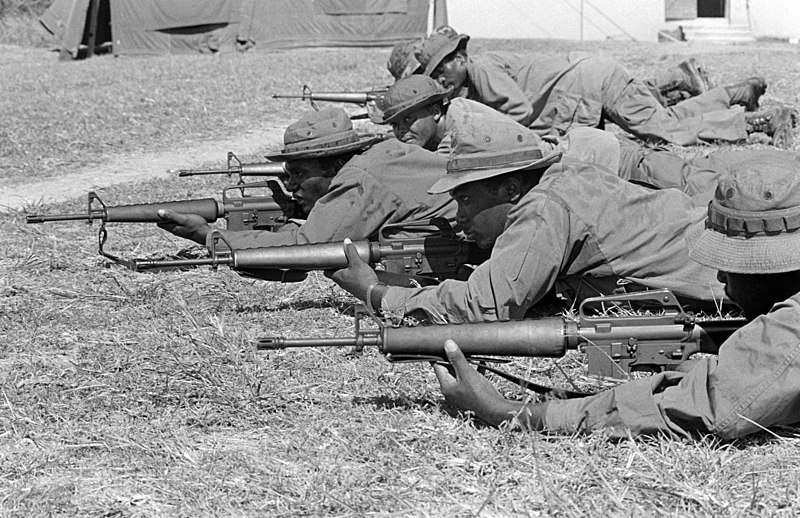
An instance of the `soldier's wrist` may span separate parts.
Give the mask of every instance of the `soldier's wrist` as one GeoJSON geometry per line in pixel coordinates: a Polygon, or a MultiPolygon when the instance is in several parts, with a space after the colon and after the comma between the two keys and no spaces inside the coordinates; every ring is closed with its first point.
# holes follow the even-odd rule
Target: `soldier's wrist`
{"type": "Polygon", "coordinates": [[[383,295],[387,286],[379,281],[369,286],[366,291],[364,301],[368,308],[374,311],[380,311],[382,304],[383,295]]]}
{"type": "Polygon", "coordinates": [[[530,402],[522,405],[521,407],[515,416],[520,426],[526,430],[540,431],[544,429],[544,416],[548,403],[546,402],[530,402]]]}

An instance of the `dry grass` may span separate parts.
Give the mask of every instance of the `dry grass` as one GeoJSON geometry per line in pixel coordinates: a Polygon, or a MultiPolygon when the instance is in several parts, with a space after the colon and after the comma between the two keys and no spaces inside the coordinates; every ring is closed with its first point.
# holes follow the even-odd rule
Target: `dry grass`
{"type": "MultiPolygon", "coordinates": [[[[710,439],[688,442],[658,439],[609,442],[600,434],[588,437],[551,437],[487,428],[457,416],[443,401],[429,366],[420,364],[391,365],[372,350],[356,357],[341,349],[257,353],[252,344],[259,335],[342,336],[352,333],[351,299],[319,274],[292,286],[245,280],[224,269],[140,274],[105,266],[96,254],[95,230],[79,223],[24,225],[24,211],[0,215],[5,240],[0,272],[0,516],[744,516],[796,516],[800,510],[800,459],[797,429],[785,429],[726,444],[710,439]]],[[[382,65],[387,51],[336,51],[124,59],[105,57],[74,63],[58,63],[54,54],[33,50],[4,48],[0,54],[3,119],[0,158],[2,177],[22,181],[75,171],[127,151],[158,150],[291,117],[301,105],[268,98],[272,92],[297,90],[305,81],[325,89],[359,89],[389,81],[382,65]]],[[[771,82],[766,101],[793,101],[800,79],[797,48],[774,45],[703,49],[702,59],[722,84],[760,70],[771,82]]],[[[101,189],[108,204],[217,195],[227,181],[221,179],[172,179],[101,189]]],[[[582,47],[611,53],[640,74],[701,50],[684,46],[605,43],[582,47]]],[[[117,225],[110,229],[109,247],[128,255],[174,252],[187,245],[148,225],[117,225]]],[[[546,359],[517,364],[558,385],[567,383],[546,359]]],[[[581,47],[565,42],[511,42],[512,47],[557,52],[581,47]]],[[[65,212],[85,209],[84,198],[27,210],[65,212]]],[[[579,356],[561,361],[568,373],[579,370],[579,356]]],[[[519,396],[512,386],[497,384],[510,395],[519,396]]],[[[503,46],[501,42],[477,42],[486,48],[503,46]]]]}

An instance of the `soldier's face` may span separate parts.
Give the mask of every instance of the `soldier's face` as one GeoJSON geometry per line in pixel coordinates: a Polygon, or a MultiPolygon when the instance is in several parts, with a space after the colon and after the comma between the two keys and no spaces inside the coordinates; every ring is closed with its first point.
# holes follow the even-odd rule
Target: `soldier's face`
{"type": "Polygon", "coordinates": [[[318,200],[328,192],[332,178],[329,176],[324,176],[326,172],[317,159],[304,159],[300,160],[294,160],[287,163],[287,169],[289,174],[289,178],[286,184],[287,189],[292,192],[294,198],[303,212],[307,215],[311,210],[318,200]]]}
{"type": "Polygon", "coordinates": [[[414,144],[429,150],[434,151],[438,143],[436,140],[437,125],[440,112],[439,108],[429,105],[408,114],[391,124],[395,137],[402,142],[414,144]]]}
{"type": "Polygon", "coordinates": [[[463,185],[453,190],[451,194],[458,204],[456,219],[468,239],[474,241],[478,247],[486,249],[491,248],[500,234],[504,231],[508,212],[512,206],[503,190],[493,191],[487,188],[484,182],[479,181],[463,185]]]}
{"type": "Polygon", "coordinates": [[[742,309],[745,316],[750,321],[758,316],[769,312],[773,305],[790,297],[797,292],[798,287],[797,276],[793,278],[791,273],[785,274],[750,274],[734,273],[719,271],[717,275],[718,280],[725,284],[725,293],[731,299],[742,309]]]}
{"type": "Polygon", "coordinates": [[[465,59],[461,54],[455,53],[442,61],[434,70],[431,77],[438,82],[445,88],[453,88],[454,95],[466,82],[467,78],[466,62],[465,59]]]}

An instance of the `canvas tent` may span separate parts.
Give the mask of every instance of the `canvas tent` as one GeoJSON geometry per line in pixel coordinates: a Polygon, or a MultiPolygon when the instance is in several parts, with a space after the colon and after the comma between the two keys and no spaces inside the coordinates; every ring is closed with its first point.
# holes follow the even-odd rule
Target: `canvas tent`
{"type": "Polygon", "coordinates": [[[54,35],[63,55],[75,58],[91,55],[99,49],[111,49],[115,55],[135,55],[210,52],[249,48],[266,49],[321,46],[387,46],[424,36],[429,30],[429,20],[436,26],[448,23],[444,0],[56,0],[40,19],[43,27],[54,35]]]}

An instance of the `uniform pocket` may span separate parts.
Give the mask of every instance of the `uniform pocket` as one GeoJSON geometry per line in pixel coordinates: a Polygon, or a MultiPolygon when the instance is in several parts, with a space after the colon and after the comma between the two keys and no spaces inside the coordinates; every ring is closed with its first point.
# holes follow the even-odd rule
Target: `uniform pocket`
{"type": "Polygon", "coordinates": [[[602,110],[602,103],[597,100],[587,98],[579,94],[567,92],[554,92],[553,94],[556,98],[553,108],[553,120],[552,127],[562,135],[566,133],[573,127],[596,127],[600,125],[602,110]]]}

